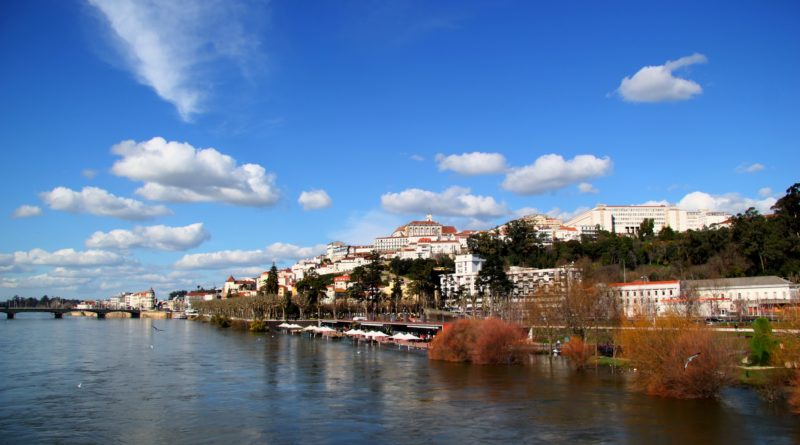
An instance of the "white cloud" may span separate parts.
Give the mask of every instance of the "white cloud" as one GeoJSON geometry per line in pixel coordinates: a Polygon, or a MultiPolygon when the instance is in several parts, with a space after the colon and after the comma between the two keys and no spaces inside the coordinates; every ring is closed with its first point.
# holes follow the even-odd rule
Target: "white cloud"
{"type": "Polygon", "coordinates": [[[209,234],[204,228],[202,222],[180,227],[172,227],[161,225],[142,227],[135,227],[132,231],[119,229],[106,232],[98,231],[92,234],[85,244],[88,248],[107,249],[119,249],[142,248],[177,251],[190,249],[199,245],[210,238],[209,234]]]}
{"type": "Polygon", "coordinates": [[[343,223],[343,229],[335,231],[328,236],[332,239],[339,240],[352,245],[363,245],[372,244],[375,238],[381,236],[387,236],[396,228],[405,223],[403,219],[395,215],[389,214],[379,210],[371,210],[365,213],[361,212],[353,212],[343,223]]]}
{"type": "Polygon", "coordinates": [[[599,193],[599,190],[595,188],[592,184],[583,182],[583,183],[578,184],[578,188],[581,193],[595,194],[599,193]]]}
{"type": "Polygon", "coordinates": [[[507,169],[505,157],[499,153],[470,152],[457,155],[449,155],[437,154],[436,159],[439,171],[450,170],[463,175],[477,175],[503,173],[507,169]]]}
{"type": "Polygon", "coordinates": [[[773,192],[774,191],[770,188],[768,187],[764,187],[759,189],[758,193],[760,197],[765,198],[772,196],[773,192]]]}
{"type": "Polygon", "coordinates": [[[637,204],[637,205],[644,206],[669,206],[671,205],[668,201],[664,200],[649,200],[641,204],[637,204]]]}
{"type": "Polygon", "coordinates": [[[420,162],[424,161],[426,159],[422,156],[417,154],[412,154],[410,157],[410,159],[415,161],[420,162]]]}
{"type": "Polygon", "coordinates": [[[533,164],[518,168],[512,168],[502,183],[504,189],[520,194],[527,195],[541,194],[545,192],[562,188],[574,183],[609,174],[612,168],[612,161],[609,157],[599,158],[592,155],[579,155],[570,160],[565,160],[562,156],[555,154],[548,154],[539,157],[533,164]]]}
{"type": "Polygon", "coordinates": [[[579,207],[571,211],[562,210],[558,208],[554,208],[545,213],[546,215],[566,222],[586,211],[591,209],[588,207],[579,207]]]}
{"type": "Polygon", "coordinates": [[[393,213],[416,214],[424,214],[431,213],[437,215],[485,218],[505,215],[509,213],[507,206],[503,203],[497,203],[492,197],[469,194],[470,189],[459,187],[450,187],[442,193],[413,188],[397,193],[388,193],[381,196],[381,202],[384,209],[393,213]]]}
{"type": "Polygon", "coordinates": [[[513,214],[515,218],[520,218],[531,215],[540,214],[541,212],[539,209],[531,207],[523,207],[525,208],[521,208],[514,211],[513,214]]]}
{"type": "Polygon", "coordinates": [[[759,163],[755,163],[751,164],[743,164],[737,167],[736,171],[739,173],[754,173],[759,172],[764,170],[765,166],[759,163]]]}
{"type": "Polygon", "coordinates": [[[721,195],[713,195],[700,191],[696,191],[686,195],[679,201],[677,205],[680,209],[689,210],[698,210],[725,211],[734,214],[743,212],[752,207],[756,208],[761,214],[771,213],[770,207],[776,202],[776,198],[772,197],[762,197],[762,199],[755,199],[744,197],[737,193],[729,193],[721,195]]]}
{"type": "Polygon", "coordinates": [[[90,169],[85,169],[81,171],[82,176],[83,176],[90,180],[95,178],[97,174],[98,173],[94,170],[90,169]]]}
{"type": "Polygon", "coordinates": [[[624,77],[617,91],[624,100],[631,102],[653,102],[686,100],[702,92],[702,87],[693,81],[673,76],[674,71],[687,66],[699,63],[706,63],[707,59],[704,55],[696,53],[690,56],[683,57],[675,61],[668,61],[663,65],[643,67],[631,77],[624,77]]]}
{"type": "Polygon", "coordinates": [[[326,191],[319,189],[314,189],[316,190],[303,191],[298,199],[298,203],[302,205],[305,211],[326,208],[332,206],[332,201],[326,191]]]}
{"type": "Polygon", "coordinates": [[[15,218],[26,218],[31,217],[38,216],[42,214],[41,208],[37,206],[27,205],[22,205],[15,210],[12,215],[15,218]]]}
{"type": "Polygon", "coordinates": [[[270,263],[312,257],[324,251],[327,246],[321,245],[310,247],[301,247],[291,244],[277,242],[264,249],[246,251],[242,250],[230,250],[207,253],[185,255],[175,263],[175,267],[181,269],[222,269],[231,267],[265,265],[270,263]]]}
{"type": "Polygon", "coordinates": [[[126,259],[117,253],[99,250],[76,251],[73,249],[63,249],[51,252],[36,248],[27,252],[21,251],[14,252],[13,257],[14,263],[18,265],[34,265],[68,267],[79,267],[102,266],[122,264],[126,259]]]}
{"type": "Polygon", "coordinates": [[[236,68],[244,69],[255,60],[261,59],[257,55],[259,33],[255,32],[248,35],[247,27],[255,13],[238,2],[204,1],[88,0],[104,16],[119,50],[129,68],[140,83],[151,87],[163,99],[173,104],[183,120],[189,121],[193,115],[203,111],[203,104],[208,92],[214,85],[214,75],[225,69],[236,68]]]}
{"type": "Polygon", "coordinates": [[[235,159],[212,148],[196,148],[187,143],[168,141],[160,137],[156,137],[140,143],[130,140],[124,141],[112,147],[112,152],[122,157],[112,165],[112,172],[116,175],[145,182],[144,186],[138,189],[136,193],[148,199],[175,202],[207,202],[216,201],[245,206],[265,206],[275,204],[280,197],[275,184],[275,175],[267,172],[262,166],[255,164],[238,165],[235,159]]]}
{"type": "Polygon", "coordinates": [[[171,214],[170,210],[163,205],[149,206],[139,201],[127,198],[118,197],[102,189],[94,187],[85,187],[79,192],[63,187],[57,187],[51,191],[41,193],[40,197],[51,209],[65,211],[73,213],[87,213],[100,216],[109,216],[129,220],[143,220],[171,214]]]}

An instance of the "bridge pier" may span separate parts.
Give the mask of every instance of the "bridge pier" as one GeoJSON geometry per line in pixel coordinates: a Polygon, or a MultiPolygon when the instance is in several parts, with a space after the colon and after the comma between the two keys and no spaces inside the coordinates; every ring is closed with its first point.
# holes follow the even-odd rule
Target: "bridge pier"
{"type": "Polygon", "coordinates": [[[7,312],[6,315],[7,315],[7,319],[14,319],[15,317],[15,313],[11,312],[7,312]]]}
{"type": "Polygon", "coordinates": [[[140,312],[138,311],[134,311],[136,312],[130,312],[131,318],[140,318],[140,312]]]}
{"type": "Polygon", "coordinates": [[[58,312],[54,312],[55,319],[62,319],[63,317],[63,313],[58,312]]]}
{"type": "Polygon", "coordinates": [[[105,313],[97,312],[96,311],[97,319],[104,319],[106,318],[106,314],[105,313]]]}

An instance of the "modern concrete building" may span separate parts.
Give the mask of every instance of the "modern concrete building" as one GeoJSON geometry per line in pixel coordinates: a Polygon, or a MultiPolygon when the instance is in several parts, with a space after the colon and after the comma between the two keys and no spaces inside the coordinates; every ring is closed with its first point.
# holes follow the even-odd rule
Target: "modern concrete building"
{"type": "Polygon", "coordinates": [[[565,223],[566,226],[573,227],[585,232],[591,232],[598,227],[603,230],[620,234],[637,234],[640,226],[645,219],[652,219],[654,223],[654,230],[657,234],[663,227],[668,226],[674,230],[680,232],[688,230],[699,230],[707,227],[718,226],[730,219],[731,215],[724,212],[716,212],[701,210],[689,211],[680,209],[675,206],[659,205],[619,206],[609,206],[601,204],[592,209],[578,215],[565,223]]]}

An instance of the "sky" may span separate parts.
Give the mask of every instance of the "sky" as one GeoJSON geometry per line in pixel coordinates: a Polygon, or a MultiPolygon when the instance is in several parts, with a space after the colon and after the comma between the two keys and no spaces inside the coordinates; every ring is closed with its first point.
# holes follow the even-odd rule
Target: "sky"
{"type": "Polygon", "coordinates": [[[0,152],[4,185],[0,190],[0,299],[46,295],[80,299],[99,298],[152,288],[162,300],[173,290],[220,286],[228,276],[257,276],[274,262],[281,268],[319,253],[333,240],[362,245],[426,214],[460,229],[486,229],[525,214],[541,213],[566,219],[596,205],[674,204],[684,208],[742,212],[751,206],[763,213],[798,179],[800,127],[800,4],[795,1],[754,2],[526,1],[255,1],[35,0],[0,4],[0,152]]]}

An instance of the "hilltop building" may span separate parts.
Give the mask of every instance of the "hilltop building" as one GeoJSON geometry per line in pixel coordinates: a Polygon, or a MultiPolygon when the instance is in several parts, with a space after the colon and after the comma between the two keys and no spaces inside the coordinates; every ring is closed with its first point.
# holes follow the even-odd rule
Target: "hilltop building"
{"type": "Polygon", "coordinates": [[[680,209],[675,206],[659,205],[617,206],[609,206],[601,204],[592,209],[582,213],[569,220],[565,225],[579,229],[583,233],[590,234],[599,229],[620,234],[637,234],[640,226],[645,219],[652,219],[654,223],[654,230],[657,234],[662,228],[668,226],[676,231],[698,230],[710,227],[717,227],[726,223],[731,217],[729,213],[700,210],[689,211],[680,209]]]}

